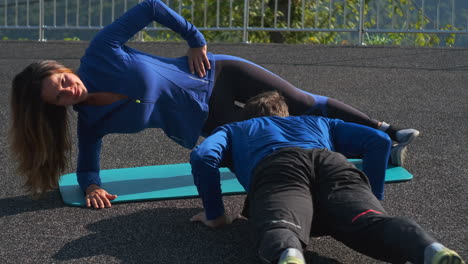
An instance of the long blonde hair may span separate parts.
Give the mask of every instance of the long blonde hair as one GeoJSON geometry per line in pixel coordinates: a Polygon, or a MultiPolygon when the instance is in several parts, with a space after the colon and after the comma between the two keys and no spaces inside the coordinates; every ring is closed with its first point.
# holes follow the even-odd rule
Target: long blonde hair
{"type": "Polygon", "coordinates": [[[18,162],[16,170],[17,174],[25,176],[24,188],[35,197],[39,197],[49,190],[57,188],[60,175],[66,170],[70,162],[71,138],[68,117],[68,108],[45,103],[41,97],[42,82],[44,78],[56,73],[73,72],[56,61],[49,60],[30,64],[23,71],[16,75],[12,82],[11,105],[12,118],[9,133],[9,142],[13,157],[18,162]]]}

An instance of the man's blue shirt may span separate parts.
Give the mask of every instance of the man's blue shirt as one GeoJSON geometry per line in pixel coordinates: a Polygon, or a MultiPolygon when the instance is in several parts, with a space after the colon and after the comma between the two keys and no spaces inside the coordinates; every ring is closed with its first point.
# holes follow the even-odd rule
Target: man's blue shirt
{"type": "Polygon", "coordinates": [[[292,116],[284,118],[275,116],[250,119],[246,121],[233,123],[222,126],[215,130],[212,135],[205,139],[191,154],[192,175],[202,198],[208,219],[213,219],[221,215],[224,211],[221,195],[219,167],[225,157],[232,160],[232,169],[242,186],[248,191],[253,170],[264,157],[277,150],[286,147],[298,147],[306,149],[316,148],[334,150],[332,138],[335,126],[344,121],[314,116],[292,116]]]}

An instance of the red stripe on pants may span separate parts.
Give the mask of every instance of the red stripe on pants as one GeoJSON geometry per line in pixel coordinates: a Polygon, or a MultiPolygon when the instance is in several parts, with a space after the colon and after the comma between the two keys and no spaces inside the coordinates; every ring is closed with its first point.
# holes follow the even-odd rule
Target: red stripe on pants
{"type": "Polygon", "coordinates": [[[352,223],[353,223],[360,217],[371,212],[372,212],[379,214],[383,214],[381,212],[370,209],[366,211],[359,214],[352,219],[352,223]]]}

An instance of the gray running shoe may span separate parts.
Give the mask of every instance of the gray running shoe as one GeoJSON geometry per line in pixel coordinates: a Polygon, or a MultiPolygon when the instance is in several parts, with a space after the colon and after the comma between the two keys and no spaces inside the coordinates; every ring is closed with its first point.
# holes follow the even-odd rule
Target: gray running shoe
{"type": "Polygon", "coordinates": [[[419,136],[420,132],[418,130],[414,129],[404,129],[397,131],[395,134],[396,141],[401,145],[405,146],[412,142],[415,138],[419,136]]]}
{"type": "Polygon", "coordinates": [[[391,153],[391,161],[392,165],[397,166],[403,166],[404,162],[406,158],[407,150],[407,145],[396,144],[392,146],[391,153]]]}
{"type": "Polygon", "coordinates": [[[396,132],[395,136],[398,143],[398,144],[393,145],[391,152],[391,163],[395,166],[403,166],[404,163],[406,158],[407,151],[407,147],[414,139],[418,137],[420,133],[418,130],[414,129],[403,129],[396,132]]]}

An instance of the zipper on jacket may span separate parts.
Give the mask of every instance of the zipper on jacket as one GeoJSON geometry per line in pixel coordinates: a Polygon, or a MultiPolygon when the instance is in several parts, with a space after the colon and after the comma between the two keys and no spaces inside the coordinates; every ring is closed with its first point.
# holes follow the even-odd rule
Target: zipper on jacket
{"type": "Polygon", "coordinates": [[[157,101],[153,100],[146,100],[132,99],[133,102],[140,104],[153,104],[157,101]]]}
{"type": "Polygon", "coordinates": [[[197,78],[192,76],[187,76],[190,78],[194,80],[201,81],[199,82],[209,83],[209,81],[202,79],[197,78]]]}

